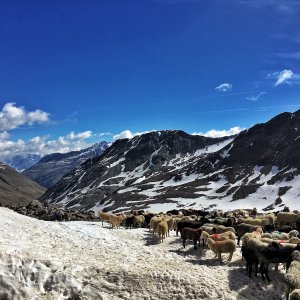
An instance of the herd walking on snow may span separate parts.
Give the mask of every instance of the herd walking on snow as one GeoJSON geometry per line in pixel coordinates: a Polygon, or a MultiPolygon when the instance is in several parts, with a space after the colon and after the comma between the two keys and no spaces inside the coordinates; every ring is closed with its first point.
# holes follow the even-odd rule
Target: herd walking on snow
{"type": "Polygon", "coordinates": [[[186,240],[192,241],[196,251],[200,247],[208,247],[215,255],[216,259],[222,262],[222,254],[228,254],[228,261],[231,261],[234,252],[241,246],[242,261],[245,261],[247,276],[252,277],[253,266],[257,277],[259,271],[263,280],[271,281],[269,274],[269,264],[275,264],[275,271],[278,271],[278,264],[283,263],[286,271],[284,276],[285,294],[287,300],[300,300],[300,235],[298,230],[300,229],[300,213],[297,211],[290,212],[286,206],[283,211],[275,213],[259,214],[255,208],[252,211],[240,210],[229,212],[216,211],[212,212],[188,209],[174,210],[159,214],[142,211],[131,211],[131,213],[116,214],[100,211],[98,216],[102,222],[109,222],[112,228],[118,228],[123,225],[127,228],[140,227],[148,228],[150,233],[158,236],[160,242],[164,242],[170,234],[172,230],[176,231],[176,237],[180,234],[182,241],[183,247],[186,247],[186,240]]]}

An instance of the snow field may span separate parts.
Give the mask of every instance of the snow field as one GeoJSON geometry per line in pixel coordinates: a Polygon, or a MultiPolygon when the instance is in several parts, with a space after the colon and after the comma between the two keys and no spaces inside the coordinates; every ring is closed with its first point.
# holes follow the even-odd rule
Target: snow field
{"type": "MultiPolygon", "coordinates": [[[[242,267],[240,248],[234,254],[232,262],[219,263],[211,251],[202,247],[194,252],[192,242],[187,242],[187,247],[184,249],[180,238],[175,236],[174,231],[163,243],[159,243],[157,236],[149,233],[147,229],[110,229],[107,223],[103,228],[100,222],[49,222],[41,221],[20,215],[6,208],[0,207],[0,226],[1,230],[0,247],[0,299],[11,299],[15,300],[34,299],[129,299],[220,299],[228,300],[239,299],[272,299],[276,300],[282,299],[283,287],[282,281],[283,273],[282,269],[278,272],[270,272],[271,284],[263,282],[260,277],[249,279],[246,274],[245,267],[242,267]]],[[[223,254],[224,262],[228,254],[223,254]]]]}

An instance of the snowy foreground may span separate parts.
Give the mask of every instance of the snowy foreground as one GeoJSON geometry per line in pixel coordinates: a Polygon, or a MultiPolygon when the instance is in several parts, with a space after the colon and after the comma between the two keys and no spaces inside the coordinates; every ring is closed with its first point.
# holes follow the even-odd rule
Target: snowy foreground
{"type": "Polygon", "coordinates": [[[271,284],[263,282],[260,277],[249,279],[246,275],[245,267],[241,268],[241,259],[240,248],[236,252],[231,263],[219,263],[210,250],[204,249],[194,251],[192,243],[188,243],[186,249],[182,248],[181,240],[172,232],[170,237],[163,243],[159,243],[156,236],[150,235],[147,229],[110,229],[107,223],[103,228],[101,223],[77,222],[49,222],[41,221],[20,215],[6,208],[0,207],[0,226],[1,230],[0,245],[0,299],[11,299],[15,300],[24,299],[121,299],[229,299],[283,299],[282,269],[278,272],[270,272],[271,284]]]}

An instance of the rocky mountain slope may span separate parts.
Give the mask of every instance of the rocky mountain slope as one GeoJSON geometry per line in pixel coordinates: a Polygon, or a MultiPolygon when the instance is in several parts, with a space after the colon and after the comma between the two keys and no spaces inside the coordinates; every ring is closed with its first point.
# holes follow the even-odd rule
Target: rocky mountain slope
{"type": "Polygon", "coordinates": [[[64,175],[80,165],[82,163],[89,158],[100,155],[108,146],[107,142],[101,142],[97,143],[90,147],[79,151],[74,151],[66,153],[56,153],[44,156],[39,162],[23,172],[23,174],[27,176],[38,183],[45,188],[49,188],[62,178],[64,175]]]}
{"type": "Polygon", "coordinates": [[[189,197],[189,191],[177,192],[172,190],[167,186],[170,179],[175,178],[180,182],[180,170],[187,165],[193,165],[202,157],[213,151],[217,151],[231,142],[234,138],[222,138],[216,139],[190,135],[182,131],[159,131],[137,136],[131,139],[118,140],[100,156],[88,160],[76,169],[66,175],[43,196],[44,200],[68,206],[89,209],[95,207],[109,206],[114,208],[135,206],[144,207],[149,200],[154,203],[164,202],[170,193],[181,196],[185,195],[189,197]],[[164,192],[153,192],[154,186],[159,182],[165,182],[164,192]]]}
{"type": "Polygon", "coordinates": [[[26,205],[33,200],[39,198],[45,191],[45,189],[32,180],[21,174],[12,168],[0,162],[0,205],[8,205],[12,204],[13,206],[22,205],[26,205]]]}
{"type": "Polygon", "coordinates": [[[160,211],[171,208],[184,206],[209,209],[214,207],[226,209],[245,208],[251,208],[255,206],[260,210],[276,210],[285,205],[300,209],[299,197],[300,193],[300,111],[293,113],[282,113],[265,123],[256,125],[234,137],[219,139],[211,139],[199,136],[192,136],[180,131],[166,131],[154,132],[128,139],[118,140],[100,156],[88,160],[73,171],[67,174],[55,185],[43,195],[43,199],[69,207],[98,210],[105,207],[110,210],[150,209],[160,211]]]}

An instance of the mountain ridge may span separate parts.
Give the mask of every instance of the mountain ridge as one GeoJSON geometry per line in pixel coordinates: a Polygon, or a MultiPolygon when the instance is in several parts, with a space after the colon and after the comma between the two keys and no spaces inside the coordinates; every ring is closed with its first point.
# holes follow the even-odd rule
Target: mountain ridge
{"type": "Polygon", "coordinates": [[[99,142],[87,148],[77,151],[73,151],[65,153],[54,153],[44,156],[38,163],[23,171],[22,173],[38,183],[42,186],[46,188],[50,187],[58,181],[62,177],[67,173],[78,166],[87,159],[91,157],[100,155],[108,146],[108,142],[99,142]]]}
{"type": "Polygon", "coordinates": [[[170,208],[185,206],[204,209],[217,208],[251,208],[256,205],[259,210],[275,210],[284,205],[291,205],[300,209],[300,204],[297,198],[300,194],[300,111],[293,113],[283,113],[264,123],[257,124],[235,136],[216,139],[190,135],[182,131],[161,131],[149,133],[129,139],[118,140],[114,143],[100,156],[88,160],[77,168],[69,173],[43,195],[42,199],[64,206],[85,210],[91,209],[96,211],[103,208],[119,211],[135,208],[142,209],[163,210],[164,205],[170,208]]]}
{"type": "Polygon", "coordinates": [[[23,175],[18,172],[9,166],[0,162],[0,204],[5,205],[21,206],[29,204],[33,200],[37,199],[45,192],[45,188],[41,187],[35,182],[23,175]]]}

